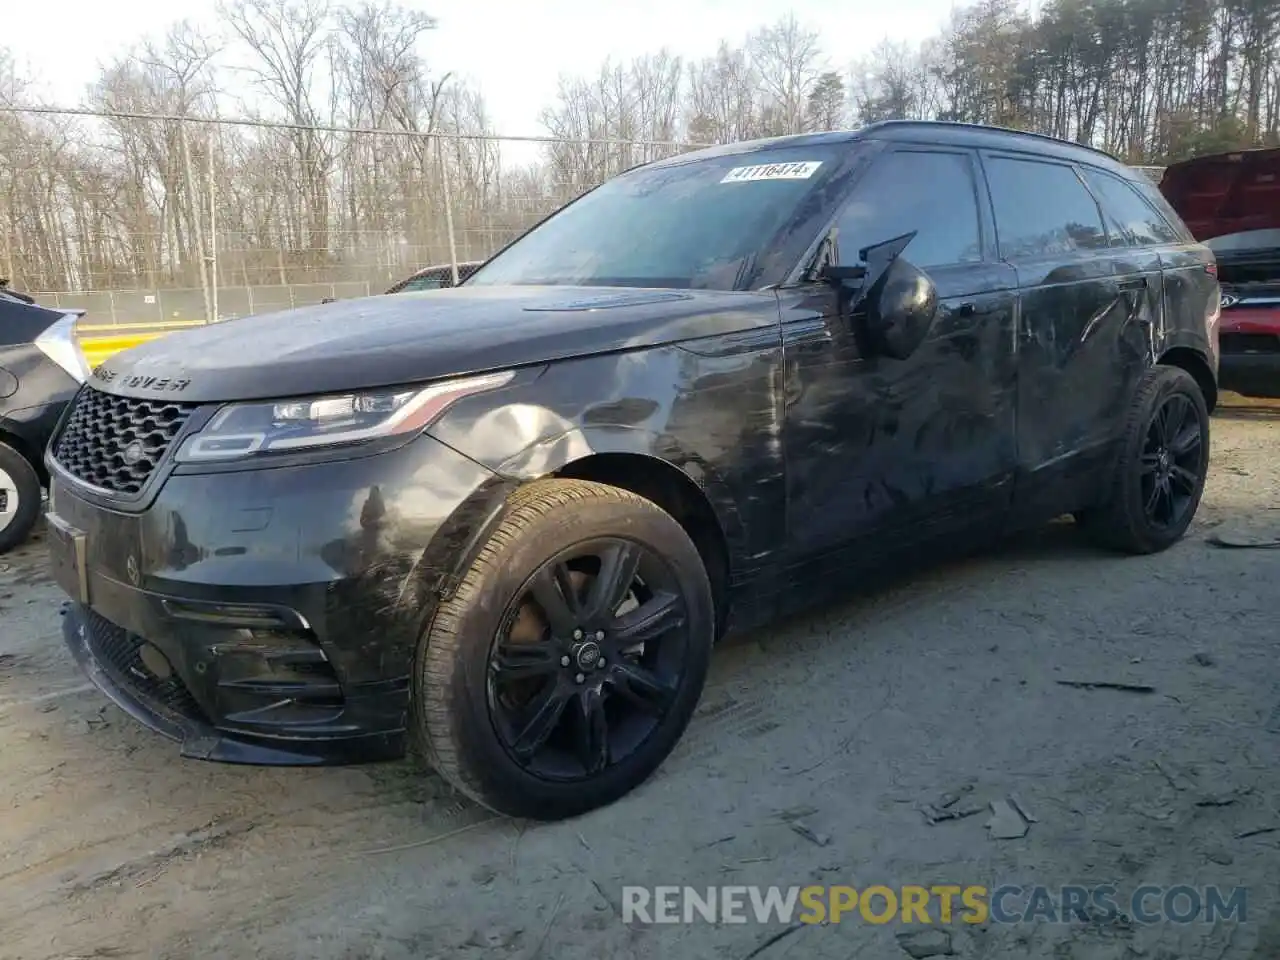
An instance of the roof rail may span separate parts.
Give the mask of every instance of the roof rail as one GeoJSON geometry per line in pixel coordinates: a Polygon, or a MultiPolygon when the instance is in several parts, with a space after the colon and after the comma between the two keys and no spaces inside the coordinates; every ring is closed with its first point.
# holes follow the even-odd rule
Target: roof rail
{"type": "Polygon", "coordinates": [[[891,120],[877,121],[862,128],[859,133],[864,135],[882,129],[897,129],[915,127],[926,129],[942,126],[951,128],[998,133],[1036,139],[1091,152],[1120,163],[1118,158],[1104,150],[1091,145],[1063,139],[1046,134],[992,125],[954,121],[897,119],[891,120]]]}

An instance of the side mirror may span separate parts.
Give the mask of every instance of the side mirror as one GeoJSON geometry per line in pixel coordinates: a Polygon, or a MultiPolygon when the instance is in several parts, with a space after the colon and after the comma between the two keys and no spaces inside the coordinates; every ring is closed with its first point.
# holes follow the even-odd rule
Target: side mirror
{"type": "Polygon", "coordinates": [[[899,360],[908,358],[925,339],[938,313],[938,297],[935,285],[925,272],[900,256],[895,258],[867,295],[865,327],[870,347],[875,353],[899,360]]]}

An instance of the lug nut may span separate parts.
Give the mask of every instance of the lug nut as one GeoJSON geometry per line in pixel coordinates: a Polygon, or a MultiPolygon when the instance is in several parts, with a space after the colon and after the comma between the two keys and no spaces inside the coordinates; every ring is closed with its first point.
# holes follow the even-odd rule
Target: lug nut
{"type": "Polygon", "coordinates": [[[567,667],[571,663],[570,659],[567,655],[561,657],[560,662],[561,666],[567,667]]]}
{"type": "Polygon", "coordinates": [[[575,683],[581,684],[585,681],[585,677],[583,673],[578,673],[575,677],[575,683]]]}

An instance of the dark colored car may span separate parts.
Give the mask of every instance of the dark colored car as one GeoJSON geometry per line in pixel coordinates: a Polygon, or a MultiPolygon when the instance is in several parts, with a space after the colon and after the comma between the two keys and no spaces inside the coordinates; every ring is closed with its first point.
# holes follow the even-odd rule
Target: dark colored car
{"type": "MultiPolygon", "coordinates": [[[[386,291],[387,294],[395,294],[453,287],[453,268],[450,263],[423,268],[396,284],[386,291]]],[[[482,265],[483,261],[466,261],[457,263],[457,271],[460,282],[464,281],[482,265]]]]}
{"type": "Polygon", "coordinates": [[[557,819],[613,801],[647,779],[679,740],[699,700],[714,641],[863,585],[868,577],[1072,513],[1098,541],[1134,554],[1163,550],[1184,535],[1206,479],[1219,294],[1212,261],[1147,181],[1107,155],[1044,137],[964,125],[902,122],[718,147],[635,168],[587,193],[506,247],[458,288],[423,296],[365,298],[181,332],[111,358],[81,391],[49,450],[54,482],[52,568],[73,599],[64,627],[71,651],[106,693],[141,721],[181,742],[184,756],[295,765],[401,756],[407,743],[464,792],[505,814],[557,819]]]}
{"type": "Polygon", "coordinates": [[[1280,149],[1270,148],[1198,157],[1166,168],[1160,189],[1196,237],[1204,242],[1216,257],[1222,290],[1220,337],[1222,388],[1251,397],[1280,398],[1280,149]]]}
{"type": "Polygon", "coordinates": [[[71,312],[44,308],[0,281],[0,554],[8,551],[24,542],[41,515],[44,489],[49,481],[43,460],[44,449],[65,407],[89,373],[75,338],[75,321],[82,311],[71,312]]]}

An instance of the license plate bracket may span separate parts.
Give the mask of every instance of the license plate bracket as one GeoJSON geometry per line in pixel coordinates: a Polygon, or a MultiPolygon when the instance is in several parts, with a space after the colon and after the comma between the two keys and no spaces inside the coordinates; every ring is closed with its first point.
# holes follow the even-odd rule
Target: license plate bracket
{"type": "Polygon", "coordinates": [[[50,571],[55,583],[77,602],[88,606],[90,602],[87,567],[87,536],[85,532],[73,526],[56,514],[50,513],[46,515],[49,535],[49,559],[50,571]]]}

